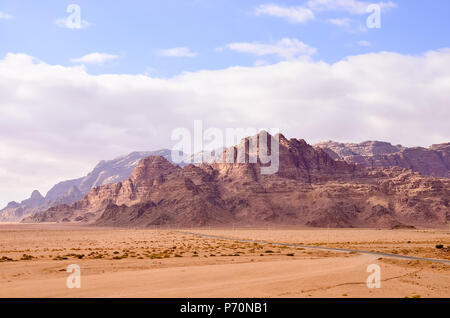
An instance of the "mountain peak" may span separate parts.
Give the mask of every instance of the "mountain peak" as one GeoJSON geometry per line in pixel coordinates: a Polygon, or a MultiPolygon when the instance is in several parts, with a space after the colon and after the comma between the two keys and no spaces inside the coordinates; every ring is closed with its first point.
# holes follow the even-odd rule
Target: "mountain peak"
{"type": "Polygon", "coordinates": [[[6,207],[5,209],[16,208],[20,206],[20,204],[18,202],[14,201],[10,202],[9,202],[6,207]]]}
{"type": "Polygon", "coordinates": [[[133,171],[131,175],[131,179],[135,182],[152,182],[159,177],[171,173],[179,168],[170,162],[164,157],[160,156],[149,156],[149,157],[142,159],[133,171]]]}
{"type": "Polygon", "coordinates": [[[33,199],[44,199],[44,198],[38,190],[34,190],[32,193],[30,198],[33,199]]]}

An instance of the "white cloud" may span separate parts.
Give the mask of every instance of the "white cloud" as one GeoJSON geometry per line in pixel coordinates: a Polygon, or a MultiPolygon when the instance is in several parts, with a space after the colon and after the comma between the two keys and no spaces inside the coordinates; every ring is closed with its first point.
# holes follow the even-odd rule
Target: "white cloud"
{"type": "Polygon", "coordinates": [[[95,53],[88,54],[83,56],[79,58],[74,58],[70,60],[72,63],[91,64],[95,64],[100,65],[105,63],[111,61],[118,59],[120,57],[117,55],[115,55],[104,53],[95,52],[95,53]]]}
{"type": "Polygon", "coordinates": [[[353,14],[362,15],[367,14],[367,9],[370,4],[378,4],[382,10],[388,10],[396,7],[397,6],[394,2],[390,1],[386,2],[370,2],[354,0],[307,0],[307,5],[311,10],[316,11],[342,11],[353,14]]]}
{"type": "Polygon", "coordinates": [[[269,61],[263,60],[257,60],[256,62],[255,60],[254,66],[262,66],[270,64],[267,62],[269,61]]]}
{"type": "Polygon", "coordinates": [[[184,47],[177,47],[175,48],[159,50],[158,53],[158,55],[162,56],[171,57],[193,57],[197,56],[197,53],[194,52],[189,49],[190,48],[184,47]]]}
{"type": "Polygon", "coordinates": [[[179,127],[193,128],[193,120],[203,119],[205,127],[279,128],[287,137],[304,138],[311,143],[329,139],[344,141],[384,140],[408,146],[423,146],[450,141],[450,106],[450,48],[415,56],[384,52],[352,56],[333,64],[303,60],[290,60],[271,65],[254,67],[233,67],[221,70],[191,72],[167,80],[140,75],[89,75],[82,67],[66,67],[44,63],[22,54],[9,54],[0,61],[0,172],[0,203],[25,198],[36,188],[44,192],[58,181],[84,175],[101,159],[109,159],[136,150],[151,150],[173,146],[170,137],[173,129],[179,127]]]}
{"type": "Polygon", "coordinates": [[[373,42],[372,44],[370,41],[362,40],[360,41],[358,41],[358,45],[364,47],[369,47],[373,46],[373,42]]]}
{"type": "Polygon", "coordinates": [[[359,33],[367,32],[368,31],[367,27],[357,20],[348,18],[337,18],[333,19],[329,19],[326,21],[350,33],[356,34],[359,33]]]}
{"type": "Polygon", "coordinates": [[[298,39],[284,38],[273,44],[268,44],[253,42],[240,42],[227,44],[226,46],[220,49],[227,49],[243,53],[251,54],[259,56],[274,55],[278,56],[284,59],[292,59],[301,56],[310,56],[316,54],[316,49],[311,47],[300,41],[298,39]]]}
{"type": "Polygon", "coordinates": [[[13,16],[4,12],[0,11],[0,19],[12,19],[13,17],[13,16]]]}
{"type": "Polygon", "coordinates": [[[273,4],[264,4],[266,5],[261,5],[255,8],[255,15],[267,15],[287,19],[291,23],[304,23],[315,18],[314,13],[310,9],[302,7],[296,6],[298,7],[285,7],[273,4]]]}
{"type": "Polygon", "coordinates": [[[330,22],[330,23],[340,27],[349,28],[352,21],[351,19],[347,18],[344,18],[340,19],[329,19],[328,22],[330,22]]]}

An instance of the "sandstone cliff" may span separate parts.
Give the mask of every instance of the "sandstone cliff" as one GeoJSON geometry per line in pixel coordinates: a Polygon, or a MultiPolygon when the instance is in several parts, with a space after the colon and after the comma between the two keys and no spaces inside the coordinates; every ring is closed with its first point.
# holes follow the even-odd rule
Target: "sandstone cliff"
{"type": "Polygon", "coordinates": [[[443,226],[450,222],[450,180],[423,176],[418,173],[398,167],[370,169],[340,160],[334,160],[325,150],[308,145],[304,140],[288,139],[281,135],[269,138],[270,142],[279,142],[279,171],[271,175],[261,175],[261,168],[265,166],[259,160],[253,163],[250,159],[253,150],[249,146],[250,140],[259,139],[259,135],[244,139],[240,145],[226,149],[222,158],[244,156],[240,163],[217,162],[212,164],[191,165],[183,168],[173,165],[163,157],[150,157],[142,160],[134,170],[130,178],[125,181],[93,188],[83,199],[71,205],[61,205],[26,219],[27,222],[78,222],[95,224],[99,226],[148,227],[157,225],[186,226],[229,225],[295,224],[320,227],[324,226],[339,227],[390,227],[406,225],[423,226],[443,226]]]}
{"type": "Polygon", "coordinates": [[[119,182],[129,178],[133,170],[138,164],[140,160],[149,156],[162,156],[169,159],[172,151],[165,149],[161,150],[148,152],[135,152],[107,161],[101,161],[89,174],[84,177],[76,179],[64,181],[57,184],[50,189],[44,199],[38,191],[35,191],[30,198],[19,203],[13,202],[0,211],[0,221],[7,222],[14,222],[19,221],[23,218],[59,205],[64,204],[70,205],[82,199],[92,188],[97,186],[119,182]]]}
{"type": "Polygon", "coordinates": [[[415,171],[427,176],[441,177],[450,178],[450,143],[445,143],[425,148],[420,147],[408,148],[399,145],[395,146],[385,142],[373,141],[364,142],[359,144],[349,143],[340,143],[331,141],[327,141],[316,144],[315,147],[323,149],[334,159],[342,159],[349,163],[354,163],[365,167],[374,168],[392,167],[396,166],[415,171]]]}

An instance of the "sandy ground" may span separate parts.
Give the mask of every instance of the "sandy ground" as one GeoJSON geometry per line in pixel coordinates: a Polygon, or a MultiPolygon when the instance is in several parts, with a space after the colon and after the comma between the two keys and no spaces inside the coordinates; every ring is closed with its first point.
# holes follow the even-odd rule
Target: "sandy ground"
{"type": "MultiPolygon", "coordinates": [[[[344,297],[450,297],[450,266],[437,263],[388,259],[352,253],[339,253],[293,248],[283,248],[270,244],[240,243],[215,239],[201,238],[179,233],[173,230],[149,230],[84,228],[73,226],[47,224],[39,225],[0,224],[0,297],[344,297]],[[73,263],[81,267],[81,289],[70,289],[65,285],[69,274],[65,269],[73,263]],[[369,275],[367,268],[372,263],[381,267],[381,288],[369,289],[365,283],[369,275]]],[[[450,233],[443,230],[398,230],[394,231],[366,229],[265,229],[183,229],[192,232],[224,236],[279,242],[373,250],[433,258],[450,259],[448,250],[435,248],[437,244],[450,246],[450,233]]]]}

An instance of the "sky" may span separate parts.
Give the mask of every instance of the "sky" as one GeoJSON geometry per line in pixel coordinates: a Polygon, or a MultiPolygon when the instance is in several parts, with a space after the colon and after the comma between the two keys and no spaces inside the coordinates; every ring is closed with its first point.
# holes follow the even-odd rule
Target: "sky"
{"type": "Polygon", "coordinates": [[[101,160],[110,159],[131,152],[173,147],[171,135],[175,128],[193,129],[194,120],[202,120],[205,127],[230,128],[277,128],[289,138],[305,138],[309,144],[329,139],[347,142],[382,140],[406,146],[423,146],[450,141],[450,37],[449,0],[396,0],[380,2],[353,0],[299,0],[295,1],[231,0],[204,0],[128,1],[84,0],[58,1],[0,0],[0,206],[27,198],[35,188],[45,194],[56,182],[85,175],[101,160]],[[374,3],[380,10],[379,27],[374,27],[374,11],[366,12],[374,3]]]}

